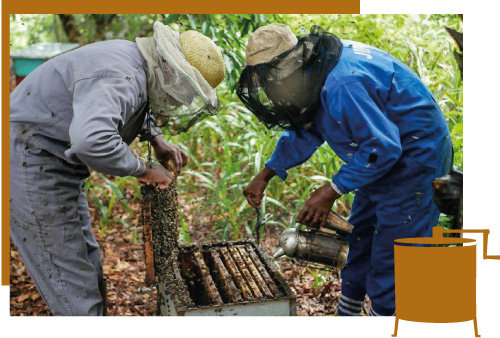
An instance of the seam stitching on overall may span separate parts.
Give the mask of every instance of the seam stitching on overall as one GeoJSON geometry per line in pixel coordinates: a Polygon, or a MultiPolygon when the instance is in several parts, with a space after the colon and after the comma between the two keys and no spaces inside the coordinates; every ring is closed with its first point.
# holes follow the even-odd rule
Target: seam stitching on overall
{"type": "Polygon", "coordinates": [[[64,299],[66,304],[65,304],[69,311],[72,316],[74,315],[70,304],[65,291],[64,284],[61,280],[61,275],[60,271],[58,267],[54,262],[52,258],[52,254],[49,252],[43,233],[42,225],[40,223],[36,214],[36,210],[35,210],[32,197],[29,188],[27,163],[26,160],[26,151],[25,147],[29,142],[32,136],[29,136],[26,140],[24,144],[23,151],[23,162],[27,164],[24,168],[25,178],[24,180],[26,192],[30,206],[30,207],[34,212],[33,216],[36,224],[38,228],[39,234],[43,245],[49,256],[49,261],[55,268],[57,274],[58,280],[62,290],[64,299]]]}
{"type": "Polygon", "coordinates": [[[55,125],[66,118],[67,117],[72,114],[72,112],[68,112],[55,122],[51,124],[45,126],[35,127],[34,130],[39,132],[51,127],[55,125]]]}

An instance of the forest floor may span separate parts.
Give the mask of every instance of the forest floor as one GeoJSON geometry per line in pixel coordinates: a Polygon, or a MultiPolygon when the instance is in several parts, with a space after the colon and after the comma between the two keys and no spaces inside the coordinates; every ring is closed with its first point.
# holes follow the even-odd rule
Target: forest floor
{"type": "MultiPolygon", "coordinates": [[[[94,234],[100,246],[103,263],[104,274],[108,281],[108,316],[151,316],[156,315],[156,287],[146,287],[145,279],[144,248],[142,242],[142,233],[140,226],[135,243],[130,229],[119,223],[113,223],[112,227],[106,230],[103,236],[97,227],[93,227],[94,234]]],[[[297,314],[301,316],[319,316],[335,314],[340,294],[341,283],[339,273],[313,269],[294,264],[287,258],[277,260],[280,270],[297,297],[297,314]]],[[[10,296],[10,311],[12,316],[48,316],[50,312],[39,294],[22,261],[14,245],[11,243],[10,296]]],[[[262,247],[271,256],[278,245],[279,234],[283,229],[276,226],[268,226],[262,240],[262,247]]],[[[204,242],[211,231],[209,218],[204,222],[188,223],[189,231],[193,242],[204,242]]],[[[99,215],[89,198],[90,209],[93,225],[99,224],[99,215]]],[[[140,214],[140,201],[130,204],[131,209],[138,215],[140,214]]],[[[119,204],[113,212],[126,213],[119,204]]],[[[181,194],[179,206],[184,208],[181,194]]],[[[365,308],[369,310],[369,299],[365,303],[365,308]]]]}

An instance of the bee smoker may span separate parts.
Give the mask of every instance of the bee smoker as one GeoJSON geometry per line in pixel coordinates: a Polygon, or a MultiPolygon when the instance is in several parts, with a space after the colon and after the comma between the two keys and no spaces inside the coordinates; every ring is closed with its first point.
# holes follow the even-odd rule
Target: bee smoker
{"type": "Polygon", "coordinates": [[[310,226],[305,230],[300,230],[292,228],[283,231],[280,237],[280,246],[273,255],[273,258],[278,258],[285,255],[291,257],[297,258],[297,259],[330,267],[342,269],[345,265],[349,248],[348,244],[345,237],[352,232],[353,226],[336,213],[331,211],[327,219],[325,226],[321,228],[315,228],[310,226]]]}

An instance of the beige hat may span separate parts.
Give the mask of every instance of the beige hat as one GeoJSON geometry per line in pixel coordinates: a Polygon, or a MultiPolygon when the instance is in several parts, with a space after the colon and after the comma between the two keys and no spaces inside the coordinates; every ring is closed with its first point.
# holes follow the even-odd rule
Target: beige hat
{"type": "Polygon", "coordinates": [[[211,39],[196,31],[191,30],[180,34],[179,41],[184,55],[189,63],[198,70],[208,83],[214,88],[218,86],[224,78],[225,72],[224,60],[221,53],[215,43],[211,39]]]}
{"type": "Polygon", "coordinates": [[[258,28],[250,37],[246,49],[246,58],[247,64],[252,66],[258,64],[270,62],[279,55],[293,48],[298,42],[297,38],[290,29],[289,27],[283,24],[276,23],[258,28]]]}

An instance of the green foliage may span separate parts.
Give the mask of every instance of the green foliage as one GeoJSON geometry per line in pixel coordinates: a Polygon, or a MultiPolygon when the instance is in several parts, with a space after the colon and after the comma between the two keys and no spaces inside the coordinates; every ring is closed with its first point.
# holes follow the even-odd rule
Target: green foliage
{"type": "Polygon", "coordinates": [[[327,270],[317,269],[315,269],[308,267],[306,269],[313,278],[313,289],[315,294],[317,293],[320,287],[324,285],[327,281],[329,276],[331,275],[331,271],[327,270]]]}
{"type": "MultiPolygon", "coordinates": [[[[156,20],[162,20],[167,16],[160,14],[121,14],[117,15],[103,14],[72,14],[77,25],[76,29],[81,35],[83,39],[83,44],[91,43],[102,39],[118,39],[134,40],[135,37],[149,34],[152,30],[152,23],[156,20]],[[104,25],[105,33],[102,38],[98,33],[98,23],[103,21],[108,22],[109,19],[110,23],[104,25]]],[[[38,42],[69,42],[59,18],[57,14],[11,14],[11,29],[10,40],[12,48],[20,48],[38,42]]]]}
{"type": "Polygon", "coordinates": [[[140,188],[136,179],[128,177],[115,177],[113,181],[101,174],[96,174],[94,178],[98,183],[91,187],[91,181],[87,179],[85,190],[87,194],[92,189],[90,196],[92,200],[95,204],[100,214],[99,225],[99,229],[103,237],[107,229],[110,229],[113,223],[119,223],[123,225],[132,232],[133,243],[137,243],[137,222],[131,225],[128,218],[133,220],[137,217],[129,206],[136,201],[140,193],[140,188]],[[125,214],[116,213],[115,207],[116,203],[120,203],[125,211],[125,214]]]}
{"type": "Polygon", "coordinates": [[[67,40],[65,36],[60,40],[56,39],[56,36],[61,36],[62,31],[57,16],[53,14],[49,15],[11,14],[10,19],[10,41],[11,51],[20,48],[25,47],[37,42],[44,42],[55,41],[66,42],[67,40]],[[57,35],[56,31],[55,27],[57,27],[57,35]]]}
{"type": "MultiPolygon", "coordinates": [[[[453,140],[456,166],[461,169],[463,165],[463,85],[458,66],[453,56],[454,42],[444,29],[445,25],[463,31],[462,22],[457,15],[274,15],[252,14],[217,15],[154,14],[125,14],[116,16],[108,26],[105,38],[120,38],[132,40],[138,36],[151,36],[153,20],[159,20],[180,31],[195,29],[212,38],[222,50],[226,65],[226,80],[217,89],[221,105],[220,114],[195,125],[188,133],[172,137],[166,134],[168,140],[184,149],[191,156],[191,162],[179,178],[179,191],[183,198],[180,241],[191,242],[187,225],[203,225],[213,230],[211,236],[224,239],[236,239],[252,235],[255,224],[255,211],[246,203],[241,191],[262,167],[274,149],[279,133],[269,131],[249,113],[233,93],[244,62],[244,51],[249,34],[259,26],[273,22],[285,22],[298,34],[307,33],[312,25],[318,25],[344,39],[355,40],[372,45],[390,53],[408,65],[432,91],[447,120],[453,140]]],[[[323,144],[308,162],[289,171],[289,178],[283,183],[278,177],[272,180],[266,192],[261,214],[270,213],[274,216],[267,224],[285,227],[295,226],[295,217],[312,190],[328,182],[342,164],[329,147],[323,144]]],[[[54,15],[17,15],[11,17],[11,43],[13,48],[22,47],[37,41],[65,41],[65,36],[58,17],[54,15]]],[[[124,202],[130,206],[140,190],[136,187],[130,199],[123,200],[118,191],[124,196],[123,184],[137,184],[135,180],[118,181],[115,177],[115,188],[104,178],[92,190],[93,201],[100,213],[101,230],[116,219],[132,218],[132,216],[114,215],[112,211],[117,200],[128,214],[124,202]]],[[[74,15],[85,44],[95,41],[97,15],[74,15]]],[[[337,201],[334,209],[344,215],[348,215],[354,195],[348,194],[337,201]]],[[[146,145],[135,145],[144,155],[147,151],[146,145]]]]}
{"type": "Polygon", "coordinates": [[[183,218],[180,221],[181,230],[180,228],[179,238],[179,242],[182,243],[188,244],[191,243],[191,239],[187,225],[183,218]]]}

